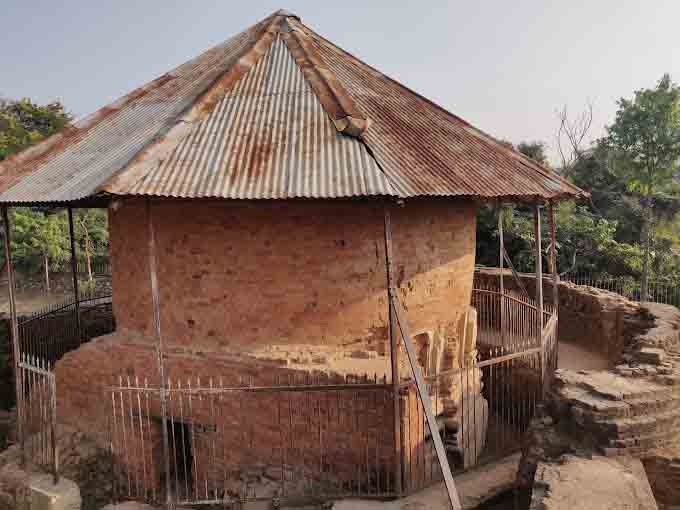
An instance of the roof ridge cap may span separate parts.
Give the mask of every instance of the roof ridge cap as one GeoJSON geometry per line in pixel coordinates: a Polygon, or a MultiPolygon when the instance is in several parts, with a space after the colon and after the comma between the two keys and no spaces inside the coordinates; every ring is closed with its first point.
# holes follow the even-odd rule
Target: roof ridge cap
{"type": "Polygon", "coordinates": [[[280,35],[291,55],[320,102],[324,110],[329,116],[338,131],[352,137],[359,138],[370,125],[370,119],[363,115],[345,88],[335,75],[330,71],[321,57],[307,39],[307,35],[300,28],[294,25],[300,20],[296,17],[283,17],[280,35]]]}

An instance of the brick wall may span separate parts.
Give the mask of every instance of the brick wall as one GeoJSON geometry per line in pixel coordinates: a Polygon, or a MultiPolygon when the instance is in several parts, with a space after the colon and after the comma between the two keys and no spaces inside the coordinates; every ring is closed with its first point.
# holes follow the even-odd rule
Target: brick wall
{"type": "MultiPolygon", "coordinates": [[[[308,384],[314,374],[318,383],[334,384],[343,380],[337,376],[306,372],[282,364],[241,355],[205,355],[172,350],[167,354],[166,369],[170,382],[167,412],[172,422],[190,424],[187,440],[195,464],[189,468],[195,483],[222,488],[226,474],[238,481],[243,473],[261,472],[257,477],[285,467],[289,483],[337,484],[370,479],[374,489],[393,484],[393,403],[390,388],[379,385],[369,389],[322,392],[231,392],[210,396],[177,392],[179,382],[182,388],[287,384],[308,384]],[[370,473],[362,471],[368,465],[370,473]]],[[[139,479],[148,489],[160,487],[163,476],[161,410],[157,392],[138,392],[124,390],[112,394],[109,388],[118,383],[121,372],[123,385],[158,387],[153,346],[114,334],[91,342],[68,354],[56,365],[57,395],[60,422],[95,435],[103,447],[108,446],[114,421],[113,447],[121,467],[123,486],[129,473],[133,484],[139,479]]],[[[182,438],[170,435],[171,445],[181,446],[182,438]]]]}
{"type": "MultiPolygon", "coordinates": [[[[306,202],[264,203],[173,202],[153,205],[157,244],[162,333],[166,344],[166,374],[171,380],[212,382],[269,384],[326,372],[332,377],[374,370],[380,377],[389,367],[387,340],[387,298],[382,204],[356,201],[327,203],[306,202]],[[337,356],[344,352],[365,356],[337,356]]],[[[200,469],[196,477],[215,477],[239,464],[316,466],[342,481],[370,478],[386,484],[391,471],[356,472],[368,451],[371,461],[386,466],[393,465],[393,404],[390,396],[339,394],[333,402],[319,401],[320,395],[290,399],[222,399],[217,414],[195,402],[197,417],[221,432],[213,437],[198,436],[193,444],[197,455],[207,455],[206,449],[219,452],[213,473],[200,469]],[[288,457],[282,460],[281,441],[292,443],[288,457]],[[288,419],[288,428],[279,426],[279,416],[288,419]]],[[[131,200],[110,211],[110,248],[113,278],[113,303],[118,333],[95,340],[66,355],[56,366],[59,420],[102,437],[109,426],[111,399],[108,389],[116,375],[149,377],[149,385],[157,384],[148,265],[148,243],[144,203],[131,200]]],[[[415,201],[393,209],[392,222],[395,276],[412,332],[431,331],[443,339],[443,369],[455,361],[463,321],[470,304],[475,248],[475,205],[463,200],[455,202],[415,201]]],[[[159,484],[157,453],[147,452],[138,456],[157,466],[145,475],[159,484]]],[[[149,427],[149,444],[157,451],[161,428],[157,423],[149,427]]],[[[143,477],[142,462],[123,462],[143,477]]],[[[158,418],[160,411],[151,399],[149,414],[158,418]]],[[[176,403],[169,405],[169,413],[177,418],[176,403]]],[[[141,452],[141,444],[132,443],[134,451],[141,452]]],[[[129,415],[128,403],[121,412],[129,415]]]]}
{"type": "MultiPolygon", "coordinates": [[[[205,346],[212,349],[246,349],[259,344],[326,344],[384,343],[386,339],[387,309],[382,207],[369,202],[297,202],[243,204],[175,202],[153,206],[158,243],[158,260],[163,333],[167,342],[205,346]]],[[[414,331],[445,329],[452,340],[470,300],[475,244],[475,204],[462,200],[457,202],[415,201],[393,211],[394,272],[414,331]]],[[[120,330],[150,331],[151,313],[147,259],[148,245],[143,203],[132,201],[110,212],[110,244],[113,272],[114,309],[120,330]]]]}

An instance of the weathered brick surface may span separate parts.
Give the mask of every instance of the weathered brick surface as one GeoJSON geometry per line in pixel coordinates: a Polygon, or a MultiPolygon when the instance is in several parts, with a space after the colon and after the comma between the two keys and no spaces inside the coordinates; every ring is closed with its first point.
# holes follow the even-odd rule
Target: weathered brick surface
{"type": "MultiPolygon", "coordinates": [[[[190,467],[194,481],[207,481],[211,487],[221,487],[225,474],[246,472],[284,466],[299,477],[330,478],[337,482],[367,479],[370,475],[356,470],[370,466],[372,484],[386,487],[393,468],[393,407],[391,393],[387,388],[325,392],[227,393],[213,397],[177,393],[178,381],[184,389],[191,387],[266,385],[291,382],[298,384],[309,382],[311,374],[276,363],[243,355],[237,356],[181,352],[171,349],[166,358],[166,371],[170,381],[167,413],[176,423],[191,423],[190,448],[196,463],[190,467]]],[[[119,381],[117,374],[122,371],[123,382],[156,387],[158,383],[153,346],[142,341],[134,343],[115,335],[83,345],[79,350],[68,353],[56,366],[60,421],[96,436],[103,447],[110,442],[109,432],[115,418],[117,432],[113,437],[113,446],[119,461],[135,480],[146,480],[146,487],[160,487],[162,474],[160,402],[157,393],[142,394],[139,402],[136,393],[124,392],[115,394],[115,413],[112,413],[113,401],[109,387],[119,381]]],[[[339,377],[316,375],[322,383],[338,383],[339,377]]],[[[178,445],[183,441],[177,436],[171,443],[178,445]]]]}
{"type": "MultiPolygon", "coordinates": [[[[158,263],[163,332],[168,342],[218,349],[238,349],[245,345],[300,343],[315,344],[384,343],[386,339],[387,309],[382,206],[361,202],[316,203],[304,202],[241,204],[177,202],[152,206],[158,242],[158,263]]],[[[443,329],[453,338],[470,302],[475,241],[475,206],[470,202],[443,203],[422,200],[393,210],[394,270],[413,331],[443,329]]],[[[126,202],[110,214],[114,307],[119,329],[149,332],[151,323],[147,232],[142,203],[126,202]]]]}
{"type": "MultiPolygon", "coordinates": [[[[381,376],[388,369],[387,286],[382,206],[365,202],[312,203],[308,202],[242,204],[174,202],[152,206],[157,243],[162,333],[166,348],[165,373],[172,383],[214,385],[271,385],[292,380],[301,383],[325,370],[329,382],[338,382],[337,377],[374,370],[381,376]],[[366,359],[351,356],[336,358],[339,353],[366,353],[366,359]]],[[[215,401],[193,399],[193,456],[204,459],[192,471],[196,479],[220,480],[233,469],[294,471],[302,467],[317,478],[331,475],[341,481],[367,480],[385,489],[393,470],[393,405],[389,390],[324,394],[228,394],[215,401]]],[[[96,435],[106,444],[112,404],[108,389],[118,375],[147,378],[150,386],[159,384],[154,348],[148,263],[148,242],[144,203],[131,200],[110,211],[113,304],[118,333],[95,340],[66,355],[56,366],[60,420],[96,435]]],[[[394,274],[412,331],[433,331],[442,340],[443,366],[456,362],[463,322],[470,303],[475,245],[475,204],[462,200],[456,203],[417,201],[393,210],[394,274]]],[[[160,406],[157,397],[144,402],[124,400],[120,415],[127,417],[130,430],[141,430],[148,435],[144,445],[129,434],[127,448],[115,437],[114,448],[130,471],[151,484],[160,484],[160,406]],[[125,461],[124,452],[136,452],[136,457],[125,461]],[[154,418],[145,427],[140,414],[154,418]]],[[[168,414],[179,421],[189,403],[185,397],[182,410],[176,397],[168,402],[168,414]]]]}

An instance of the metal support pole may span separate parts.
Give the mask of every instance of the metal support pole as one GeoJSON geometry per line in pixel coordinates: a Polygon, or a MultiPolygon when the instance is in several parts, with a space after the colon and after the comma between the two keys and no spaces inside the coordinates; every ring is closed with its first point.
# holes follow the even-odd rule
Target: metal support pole
{"type": "Polygon", "coordinates": [[[537,344],[541,350],[541,385],[545,390],[546,364],[546,355],[542,332],[543,332],[543,282],[542,259],[541,226],[541,219],[540,206],[537,202],[534,207],[534,223],[535,245],[535,294],[537,310],[536,330],[537,344]]]}
{"type": "Polygon", "coordinates": [[[25,448],[25,440],[23,428],[24,420],[23,391],[23,387],[20,369],[20,353],[18,324],[15,293],[16,285],[14,272],[11,257],[11,227],[7,207],[2,207],[2,216],[4,227],[4,247],[6,262],[8,282],[8,293],[10,309],[10,321],[11,327],[10,331],[11,337],[16,398],[17,418],[17,432],[19,441],[21,445],[21,457],[22,465],[26,463],[25,448]]]}
{"type": "Polygon", "coordinates": [[[540,341],[543,321],[543,311],[544,307],[543,300],[543,280],[542,257],[541,215],[540,210],[540,205],[537,203],[534,208],[534,222],[535,244],[535,279],[536,287],[535,296],[538,313],[538,330],[537,334],[540,341]]]}
{"type": "Polygon", "coordinates": [[[81,325],[80,302],[79,283],[78,283],[76,250],[74,224],[73,217],[73,211],[71,207],[68,207],[68,212],[69,234],[70,241],[71,261],[70,259],[72,273],[76,320],[76,329],[78,337],[78,341],[79,345],[83,341],[81,325]]]}
{"type": "Polygon", "coordinates": [[[48,361],[47,366],[47,373],[49,390],[50,404],[50,412],[51,440],[52,463],[53,479],[54,485],[58,485],[60,480],[59,463],[59,452],[57,442],[57,426],[56,403],[56,388],[55,375],[48,361]]]}
{"type": "Polygon", "coordinates": [[[504,284],[504,234],[503,229],[502,206],[502,202],[499,202],[498,213],[499,252],[499,268],[500,274],[499,278],[500,288],[500,327],[501,345],[505,345],[504,339],[505,321],[505,307],[504,284]]]}
{"type": "Polygon", "coordinates": [[[554,204],[552,200],[548,203],[549,224],[551,243],[550,256],[552,273],[553,287],[553,303],[556,314],[557,313],[559,304],[559,296],[558,291],[559,279],[559,275],[557,267],[556,254],[556,230],[554,204]]]}
{"type": "Polygon", "coordinates": [[[399,387],[400,380],[399,373],[399,344],[395,328],[396,320],[393,310],[392,304],[395,293],[392,268],[392,249],[391,218],[389,209],[385,206],[384,213],[384,230],[385,256],[387,283],[388,313],[388,334],[390,341],[390,352],[393,395],[395,467],[394,473],[395,479],[395,491],[398,497],[402,495],[402,475],[401,426],[400,392],[399,387]]]}
{"type": "MultiPolygon", "coordinates": [[[[559,274],[557,266],[556,251],[556,226],[555,219],[554,202],[550,200],[548,206],[550,235],[551,239],[551,247],[550,254],[552,274],[553,294],[553,302],[554,312],[559,319],[559,274]]],[[[559,358],[558,359],[559,352],[558,343],[559,339],[556,332],[555,344],[553,347],[554,351],[552,354],[554,357],[553,369],[558,366],[559,358]]]]}
{"type": "Polygon", "coordinates": [[[416,382],[416,386],[426,418],[435,450],[441,469],[450,504],[452,510],[461,510],[461,505],[447,456],[433,411],[433,407],[429,392],[421,370],[413,342],[402,306],[396,296],[392,303],[397,321],[396,324],[399,328],[405,347],[410,365],[416,382]]]}
{"type": "Polygon", "coordinates": [[[152,298],[153,318],[154,331],[157,339],[156,352],[159,377],[159,391],[162,422],[162,432],[164,463],[164,467],[166,482],[166,504],[168,508],[173,509],[172,490],[170,479],[169,440],[168,436],[167,421],[166,383],[165,379],[163,351],[163,341],[161,329],[159,288],[157,274],[156,246],[151,204],[150,200],[147,200],[146,205],[149,241],[149,268],[152,298]]]}

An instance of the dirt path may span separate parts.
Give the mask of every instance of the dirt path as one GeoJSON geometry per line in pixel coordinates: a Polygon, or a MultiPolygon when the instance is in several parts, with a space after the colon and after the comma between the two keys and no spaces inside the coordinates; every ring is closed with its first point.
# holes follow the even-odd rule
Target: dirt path
{"type": "Polygon", "coordinates": [[[611,367],[609,361],[602,354],[591,351],[577,344],[559,341],[558,363],[558,367],[562,369],[577,370],[607,370],[611,367]]]}

